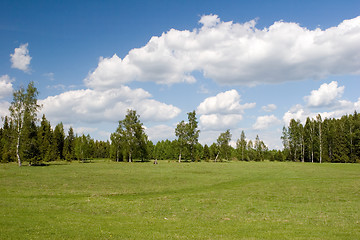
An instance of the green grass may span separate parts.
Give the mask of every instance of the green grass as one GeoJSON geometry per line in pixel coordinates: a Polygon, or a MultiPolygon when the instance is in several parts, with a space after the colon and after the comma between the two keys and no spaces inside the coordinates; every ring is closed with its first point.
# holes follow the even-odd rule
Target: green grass
{"type": "Polygon", "coordinates": [[[14,164],[0,164],[0,239],[360,239],[360,164],[318,164],[262,162],[202,163],[179,163],[162,161],[157,165],[150,163],[116,163],[104,160],[91,163],[56,164],[42,167],[18,167],[14,164]]]}

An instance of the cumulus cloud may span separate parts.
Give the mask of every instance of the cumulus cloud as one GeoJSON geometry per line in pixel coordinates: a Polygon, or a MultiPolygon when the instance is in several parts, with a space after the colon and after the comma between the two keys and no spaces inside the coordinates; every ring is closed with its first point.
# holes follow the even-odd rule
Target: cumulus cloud
{"type": "Polygon", "coordinates": [[[344,91],[344,86],[342,86],[338,87],[338,83],[335,81],[330,82],[332,83],[327,84],[325,83],[320,86],[318,90],[313,90],[309,96],[305,96],[304,98],[307,103],[309,107],[321,107],[334,105],[339,97],[341,97],[344,91]]]}
{"type": "Polygon", "coordinates": [[[241,101],[240,96],[237,91],[235,89],[220,93],[215,96],[207,98],[198,106],[197,111],[200,114],[207,114],[220,113],[224,114],[237,113],[243,113],[244,109],[253,108],[257,104],[253,103],[248,103],[241,105],[240,102],[241,101]]]}
{"type": "Polygon", "coordinates": [[[253,129],[257,130],[261,130],[269,128],[271,126],[280,124],[281,122],[278,118],[273,115],[266,115],[264,116],[258,116],[256,122],[252,125],[253,129]]]}
{"type": "Polygon", "coordinates": [[[240,104],[241,98],[237,91],[235,89],[220,93],[215,96],[207,98],[202,102],[201,102],[197,108],[197,113],[201,114],[200,119],[200,127],[208,129],[219,129],[230,128],[236,125],[243,117],[244,110],[255,107],[256,103],[250,103],[240,104]]]}
{"type": "Polygon", "coordinates": [[[274,104],[269,104],[267,105],[262,107],[262,110],[266,112],[271,112],[277,109],[277,106],[274,104]]]}
{"type": "Polygon", "coordinates": [[[324,118],[338,118],[344,115],[349,114],[353,114],[354,111],[360,111],[360,97],[356,102],[352,102],[347,100],[339,99],[342,95],[344,91],[344,86],[338,87],[338,82],[332,82],[329,84],[322,84],[318,90],[313,90],[309,96],[305,96],[304,99],[307,103],[305,106],[298,104],[292,107],[284,114],[283,119],[284,123],[288,125],[291,119],[295,119],[305,123],[307,117],[314,118],[319,114],[324,118]],[[319,110],[320,106],[322,108],[320,112],[315,109],[319,110]]]}
{"type": "Polygon", "coordinates": [[[42,112],[46,114],[47,118],[52,122],[74,123],[78,122],[93,123],[106,121],[111,122],[115,122],[122,119],[125,116],[127,109],[135,109],[140,116],[142,121],[164,121],[169,120],[175,117],[180,113],[180,109],[174,106],[159,102],[151,98],[151,94],[142,89],[132,89],[126,86],[123,86],[119,88],[102,91],[88,89],[68,91],[56,96],[50,96],[38,102],[43,105],[42,112]]]}
{"type": "Polygon", "coordinates": [[[158,125],[150,127],[146,127],[145,130],[146,133],[151,141],[155,142],[161,140],[168,139],[170,140],[175,138],[175,128],[171,126],[160,124],[162,125],[158,125]]]}
{"type": "Polygon", "coordinates": [[[4,76],[0,76],[0,99],[6,98],[6,97],[10,96],[13,92],[13,87],[12,82],[15,80],[11,79],[8,75],[2,75],[4,76]]]}
{"type": "Polygon", "coordinates": [[[200,118],[200,125],[202,129],[210,130],[208,129],[215,130],[231,128],[235,126],[242,120],[243,116],[240,114],[228,114],[224,115],[218,114],[210,114],[206,115],[201,115],[200,118]]]}
{"type": "Polygon", "coordinates": [[[240,84],[251,85],[316,78],[322,78],[333,75],[348,74],[360,74],[360,16],[349,20],[345,20],[337,26],[322,30],[318,28],[313,30],[303,27],[296,23],[279,21],[264,29],[256,28],[256,21],[254,20],[244,23],[222,22],[217,15],[203,15],[199,22],[202,26],[191,31],[172,29],[160,36],[154,36],[144,47],[133,49],[122,59],[115,55],[109,58],[101,58],[97,68],[89,74],[85,81],[88,86],[95,88],[109,88],[133,81],[152,81],[163,84],[170,84],[182,82],[195,82],[192,72],[201,71],[205,77],[210,78],[221,84],[240,84]]]}
{"type": "Polygon", "coordinates": [[[6,101],[0,101],[0,120],[1,126],[3,125],[2,118],[6,116],[9,116],[9,110],[8,110],[10,106],[10,103],[6,101]]]}
{"type": "Polygon", "coordinates": [[[28,43],[18,46],[20,47],[15,49],[13,54],[10,54],[12,65],[11,67],[14,68],[21,70],[25,72],[30,72],[30,67],[29,69],[30,62],[32,58],[29,54],[28,45],[28,43]]]}

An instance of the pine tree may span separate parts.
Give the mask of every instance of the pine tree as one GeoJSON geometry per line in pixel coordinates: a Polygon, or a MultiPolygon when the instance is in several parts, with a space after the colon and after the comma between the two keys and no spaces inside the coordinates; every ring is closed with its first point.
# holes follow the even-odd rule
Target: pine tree
{"type": "Polygon", "coordinates": [[[63,154],[65,158],[66,161],[71,161],[75,159],[75,137],[74,132],[72,127],[70,127],[68,131],[68,135],[65,139],[64,144],[63,154]]]}
{"type": "Polygon", "coordinates": [[[54,142],[56,150],[56,155],[57,159],[61,160],[65,159],[64,155],[63,154],[64,149],[65,135],[63,125],[64,124],[60,123],[58,124],[57,124],[54,130],[53,134],[54,138],[54,142]]]}
{"type": "Polygon", "coordinates": [[[207,144],[205,144],[203,150],[203,159],[206,161],[210,160],[210,150],[207,144]]]}

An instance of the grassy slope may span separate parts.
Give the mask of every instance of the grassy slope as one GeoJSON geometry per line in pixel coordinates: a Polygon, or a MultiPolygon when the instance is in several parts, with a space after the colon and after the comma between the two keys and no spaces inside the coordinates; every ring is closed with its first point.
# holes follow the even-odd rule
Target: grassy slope
{"type": "Polygon", "coordinates": [[[18,167],[12,164],[0,165],[0,239],[178,239],[360,239],[360,165],[350,164],[323,164],[234,162],[230,163],[169,163],[160,161],[159,166],[148,163],[116,163],[104,161],[84,164],[76,163],[43,167],[18,167]]]}

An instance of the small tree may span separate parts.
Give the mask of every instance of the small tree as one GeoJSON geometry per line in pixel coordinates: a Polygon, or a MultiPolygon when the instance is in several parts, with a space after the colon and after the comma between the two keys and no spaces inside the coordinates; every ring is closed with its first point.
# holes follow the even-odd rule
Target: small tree
{"type": "Polygon", "coordinates": [[[219,146],[219,151],[223,157],[224,156],[228,161],[228,157],[229,155],[231,150],[230,147],[231,134],[229,129],[225,132],[220,134],[217,140],[218,148],[219,146]]]}

